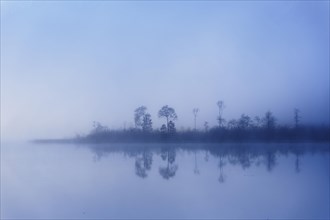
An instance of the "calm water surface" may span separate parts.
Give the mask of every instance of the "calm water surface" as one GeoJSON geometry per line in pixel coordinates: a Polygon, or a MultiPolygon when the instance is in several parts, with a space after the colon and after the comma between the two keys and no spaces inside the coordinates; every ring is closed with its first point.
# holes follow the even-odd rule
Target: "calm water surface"
{"type": "Polygon", "coordinates": [[[329,181],[330,177],[329,158],[329,144],[120,144],[96,145],[38,144],[27,143],[23,144],[1,144],[1,218],[9,219],[26,218],[34,219],[61,218],[182,218],[218,218],[235,219],[239,218],[286,219],[300,218],[309,219],[329,219],[329,181]]]}

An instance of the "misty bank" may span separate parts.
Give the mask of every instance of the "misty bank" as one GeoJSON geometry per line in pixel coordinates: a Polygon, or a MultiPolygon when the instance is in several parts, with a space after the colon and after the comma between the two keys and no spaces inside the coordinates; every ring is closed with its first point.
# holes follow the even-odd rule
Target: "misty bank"
{"type": "Polygon", "coordinates": [[[157,131],[145,132],[139,129],[131,128],[132,129],[122,130],[94,129],[87,135],[78,135],[75,137],[70,138],[48,139],[36,139],[32,142],[41,143],[211,143],[262,142],[272,142],[276,143],[293,142],[330,142],[330,131],[329,127],[323,126],[303,126],[299,128],[279,127],[271,129],[257,128],[243,129],[213,128],[207,131],[201,131],[193,130],[169,132],[161,131],[157,131]]]}

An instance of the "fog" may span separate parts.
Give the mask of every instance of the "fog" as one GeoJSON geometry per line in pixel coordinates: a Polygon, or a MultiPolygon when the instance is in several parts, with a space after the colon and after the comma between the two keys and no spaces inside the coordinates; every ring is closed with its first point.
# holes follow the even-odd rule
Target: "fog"
{"type": "Polygon", "coordinates": [[[227,121],[244,113],[253,117],[262,115],[268,110],[272,111],[280,124],[293,124],[293,108],[300,108],[303,124],[329,124],[329,2],[296,1],[248,2],[195,2],[147,2],[77,1],[61,2],[1,1],[1,140],[68,137],[81,133],[88,133],[94,121],[99,121],[114,130],[134,126],[134,109],[142,105],[147,107],[153,121],[154,129],[158,129],[165,120],[157,117],[158,110],[165,105],[173,107],[178,115],[177,128],[194,128],[192,109],[198,107],[197,129],[202,129],[203,123],[208,120],[210,127],[217,124],[217,100],[223,100],[226,106],[222,115],[227,121]]]}
{"type": "Polygon", "coordinates": [[[97,144],[71,145],[55,144],[51,145],[24,143],[1,146],[1,219],[8,219],[197,219],[329,219],[329,207],[330,159],[328,143],[298,144],[264,144],[163,144],[97,144]]]}

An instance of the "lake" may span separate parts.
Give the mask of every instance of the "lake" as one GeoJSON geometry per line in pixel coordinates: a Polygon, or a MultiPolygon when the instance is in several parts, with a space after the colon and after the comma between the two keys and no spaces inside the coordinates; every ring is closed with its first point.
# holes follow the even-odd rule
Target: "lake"
{"type": "Polygon", "coordinates": [[[181,218],[252,219],[329,219],[330,156],[328,143],[308,144],[270,144],[265,143],[251,144],[150,144],[65,144],[3,143],[1,147],[1,219],[39,219],[64,219],[129,218],[181,218]]]}

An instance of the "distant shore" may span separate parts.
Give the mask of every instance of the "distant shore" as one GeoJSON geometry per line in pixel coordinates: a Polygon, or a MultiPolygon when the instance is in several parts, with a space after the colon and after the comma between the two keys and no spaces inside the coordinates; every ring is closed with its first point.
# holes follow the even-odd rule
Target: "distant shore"
{"type": "Polygon", "coordinates": [[[72,144],[95,143],[245,143],[262,143],[266,142],[277,143],[324,142],[330,142],[330,129],[325,127],[319,128],[303,128],[299,130],[289,129],[275,129],[271,131],[263,130],[247,130],[243,131],[241,130],[235,131],[224,129],[214,129],[207,132],[197,131],[188,131],[172,133],[164,133],[157,131],[149,132],[147,133],[137,129],[125,130],[120,131],[116,130],[110,131],[109,130],[94,132],[88,134],[70,138],[47,139],[35,139],[31,142],[38,143],[55,143],[72,144]]]}

